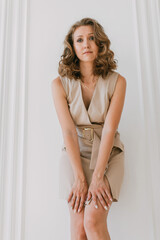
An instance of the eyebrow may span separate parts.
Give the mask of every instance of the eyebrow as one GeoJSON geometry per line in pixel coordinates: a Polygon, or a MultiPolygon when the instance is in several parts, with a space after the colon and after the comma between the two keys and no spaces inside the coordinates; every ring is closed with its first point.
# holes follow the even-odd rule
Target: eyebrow
{"type": "MultiPolygon", "coordinates": [[[[84,36],[82,35],[77,35],[79,36],[75,36],[77,37],[84,36]]],[[[89,35],[94,33],[90,33],[87,35],[89,35]]]]}

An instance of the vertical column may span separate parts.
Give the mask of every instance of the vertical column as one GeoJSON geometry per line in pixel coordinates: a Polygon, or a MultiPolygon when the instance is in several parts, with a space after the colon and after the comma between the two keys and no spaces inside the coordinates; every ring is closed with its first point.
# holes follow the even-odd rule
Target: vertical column
{"type": "Polygon", "coordinates": [[[146,201],[148,201],[150,207],[147,211],[150,218],[150,228],[152,232],[152,239],[157,240],[160,238],[160,231],[159,227],[160,217],[160,210],[159,206],[160,198],[159,186],[158,182],[160,182],[160,175],[159,171],[160,167],[160,152],[159,148],[160,138],[160,110],[159,106],[160,98],[160,81],[159,83],[160,75],[159,63],[160,61],[160,47],[159,43],[160,39],[159,5],[157,0],[150,1],[150,0],[133,1],[133,10],[135,23],[135,27],[137,48],[137,65],[139,72],[139,93],[141,97],[141,109],[143,121],[144,139],[145,150],[144,155],[144,171],[146,178],[146,201]]]}
{"type": "Polygon", "coordinates": [[[26,112],[26,99],[27,95],[26,76],[26,67],[27,29],[27,0],[1,0],[0,42],[0,62],[1,66],[0,81],[0,139],[0,240],[23,240],[22,234],[23,223],[24,197],[25,186],[24,179],[24,164],[25,156],[24,152],[25,140],[26,112]]]}

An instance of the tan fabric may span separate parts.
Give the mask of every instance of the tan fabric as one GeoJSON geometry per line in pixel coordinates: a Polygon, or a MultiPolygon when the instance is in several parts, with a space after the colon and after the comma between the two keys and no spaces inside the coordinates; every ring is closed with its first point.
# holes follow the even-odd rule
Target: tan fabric
{"type": "MultiPolygon", "coordinates": [[[[102,131],[104,123],[107,113],[109,106],[110,101],[113,94],[118,76],[118,72],[109,72],[105,80],[100,76],[93,94],[88,110],[86,108],[83,101],[81,89],[80,80],[76,81],[75,79],[69,79],[65,77],[60,77],[65,90],[67,95],[68,106],[77,130],[82,166],[89,186],[93,172],[96,165],[97,158],[98,154],[102,131]]],[[[118,201],[124,174],[124,145],[120,139],[120,134],[117,129],[115,136],[113,146],[106,168],[105,174],[108,179],[111,189],[112,196],[114,201],[118,201]]],[[[69,157],[66,150],[65,144],[63,142],[62,151],[60,156],[59,169],[59,198],[63,199],[67,199],[74,181],[74,177],[72,168],[70,162],[69,157]]]]}

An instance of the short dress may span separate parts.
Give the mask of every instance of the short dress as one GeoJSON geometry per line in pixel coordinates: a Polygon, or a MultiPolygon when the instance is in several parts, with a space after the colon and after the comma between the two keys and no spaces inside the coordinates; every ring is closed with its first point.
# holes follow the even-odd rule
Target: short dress
{"type": "MultiPolygon", "coordinates": [[[[66,93],[69,110],[75,125],[78,137],[79,146],[80,150],[80,155],[82,166],[88,185],[89,186],[91,182],[93,173],[95,168],[100,144],[103,127],[112,96],[115,88],[119,73],[115,71],[110,71],[105,78],[100,75],[93,93],[88,110],[86,108],[83,99],[80,79],[76,80],[74,78],[70,79],[66,77],[60,77],[63,86],[66,93]]],[[[113,202],[118,202],[120,191],[122,185],[124,174],[124,166],[125,152],[124,145],[120,138],[120,133],[116,129],[113,146],[104,173],[108,180],[110,185],[113,202]]],[[[67,200],[73,184],[74,182],[74,176],[72,168],[68,154],[66,148],[64,141],[63,141],[60,154],[59,161],[59,198],[67,200]]]]}

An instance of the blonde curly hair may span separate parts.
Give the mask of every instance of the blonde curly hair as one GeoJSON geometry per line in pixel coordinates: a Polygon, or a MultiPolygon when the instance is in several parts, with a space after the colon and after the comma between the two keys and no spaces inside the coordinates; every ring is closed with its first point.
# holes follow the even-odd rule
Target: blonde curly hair
{"type": "Polygon", "coordinates": [[[93,64],[93,74],[96,75],[101,75],[104,79],[110,70],[111,72],[115,69],[117,69],[117,62],[118,62],[114,57],[114,52],[110,49],[110,45],[111,43],[108,37],[105,33],[103,28],[95,19],[89,18],[84,18],[82,19],[71,26],[65,38],[64,43],[64,50],[62,56],[61,54],[61,59],[59,62],[58,72],[61,77],[65,76],[70,79],[74,78],[76,80],[81,77],[81,75],[78,56],[77,58],[73,45],[73,35],[77,27],[91,25],[93,29],[94,37],[96,45],[99,47],[98,52],[98,54],[93,64]]]}

